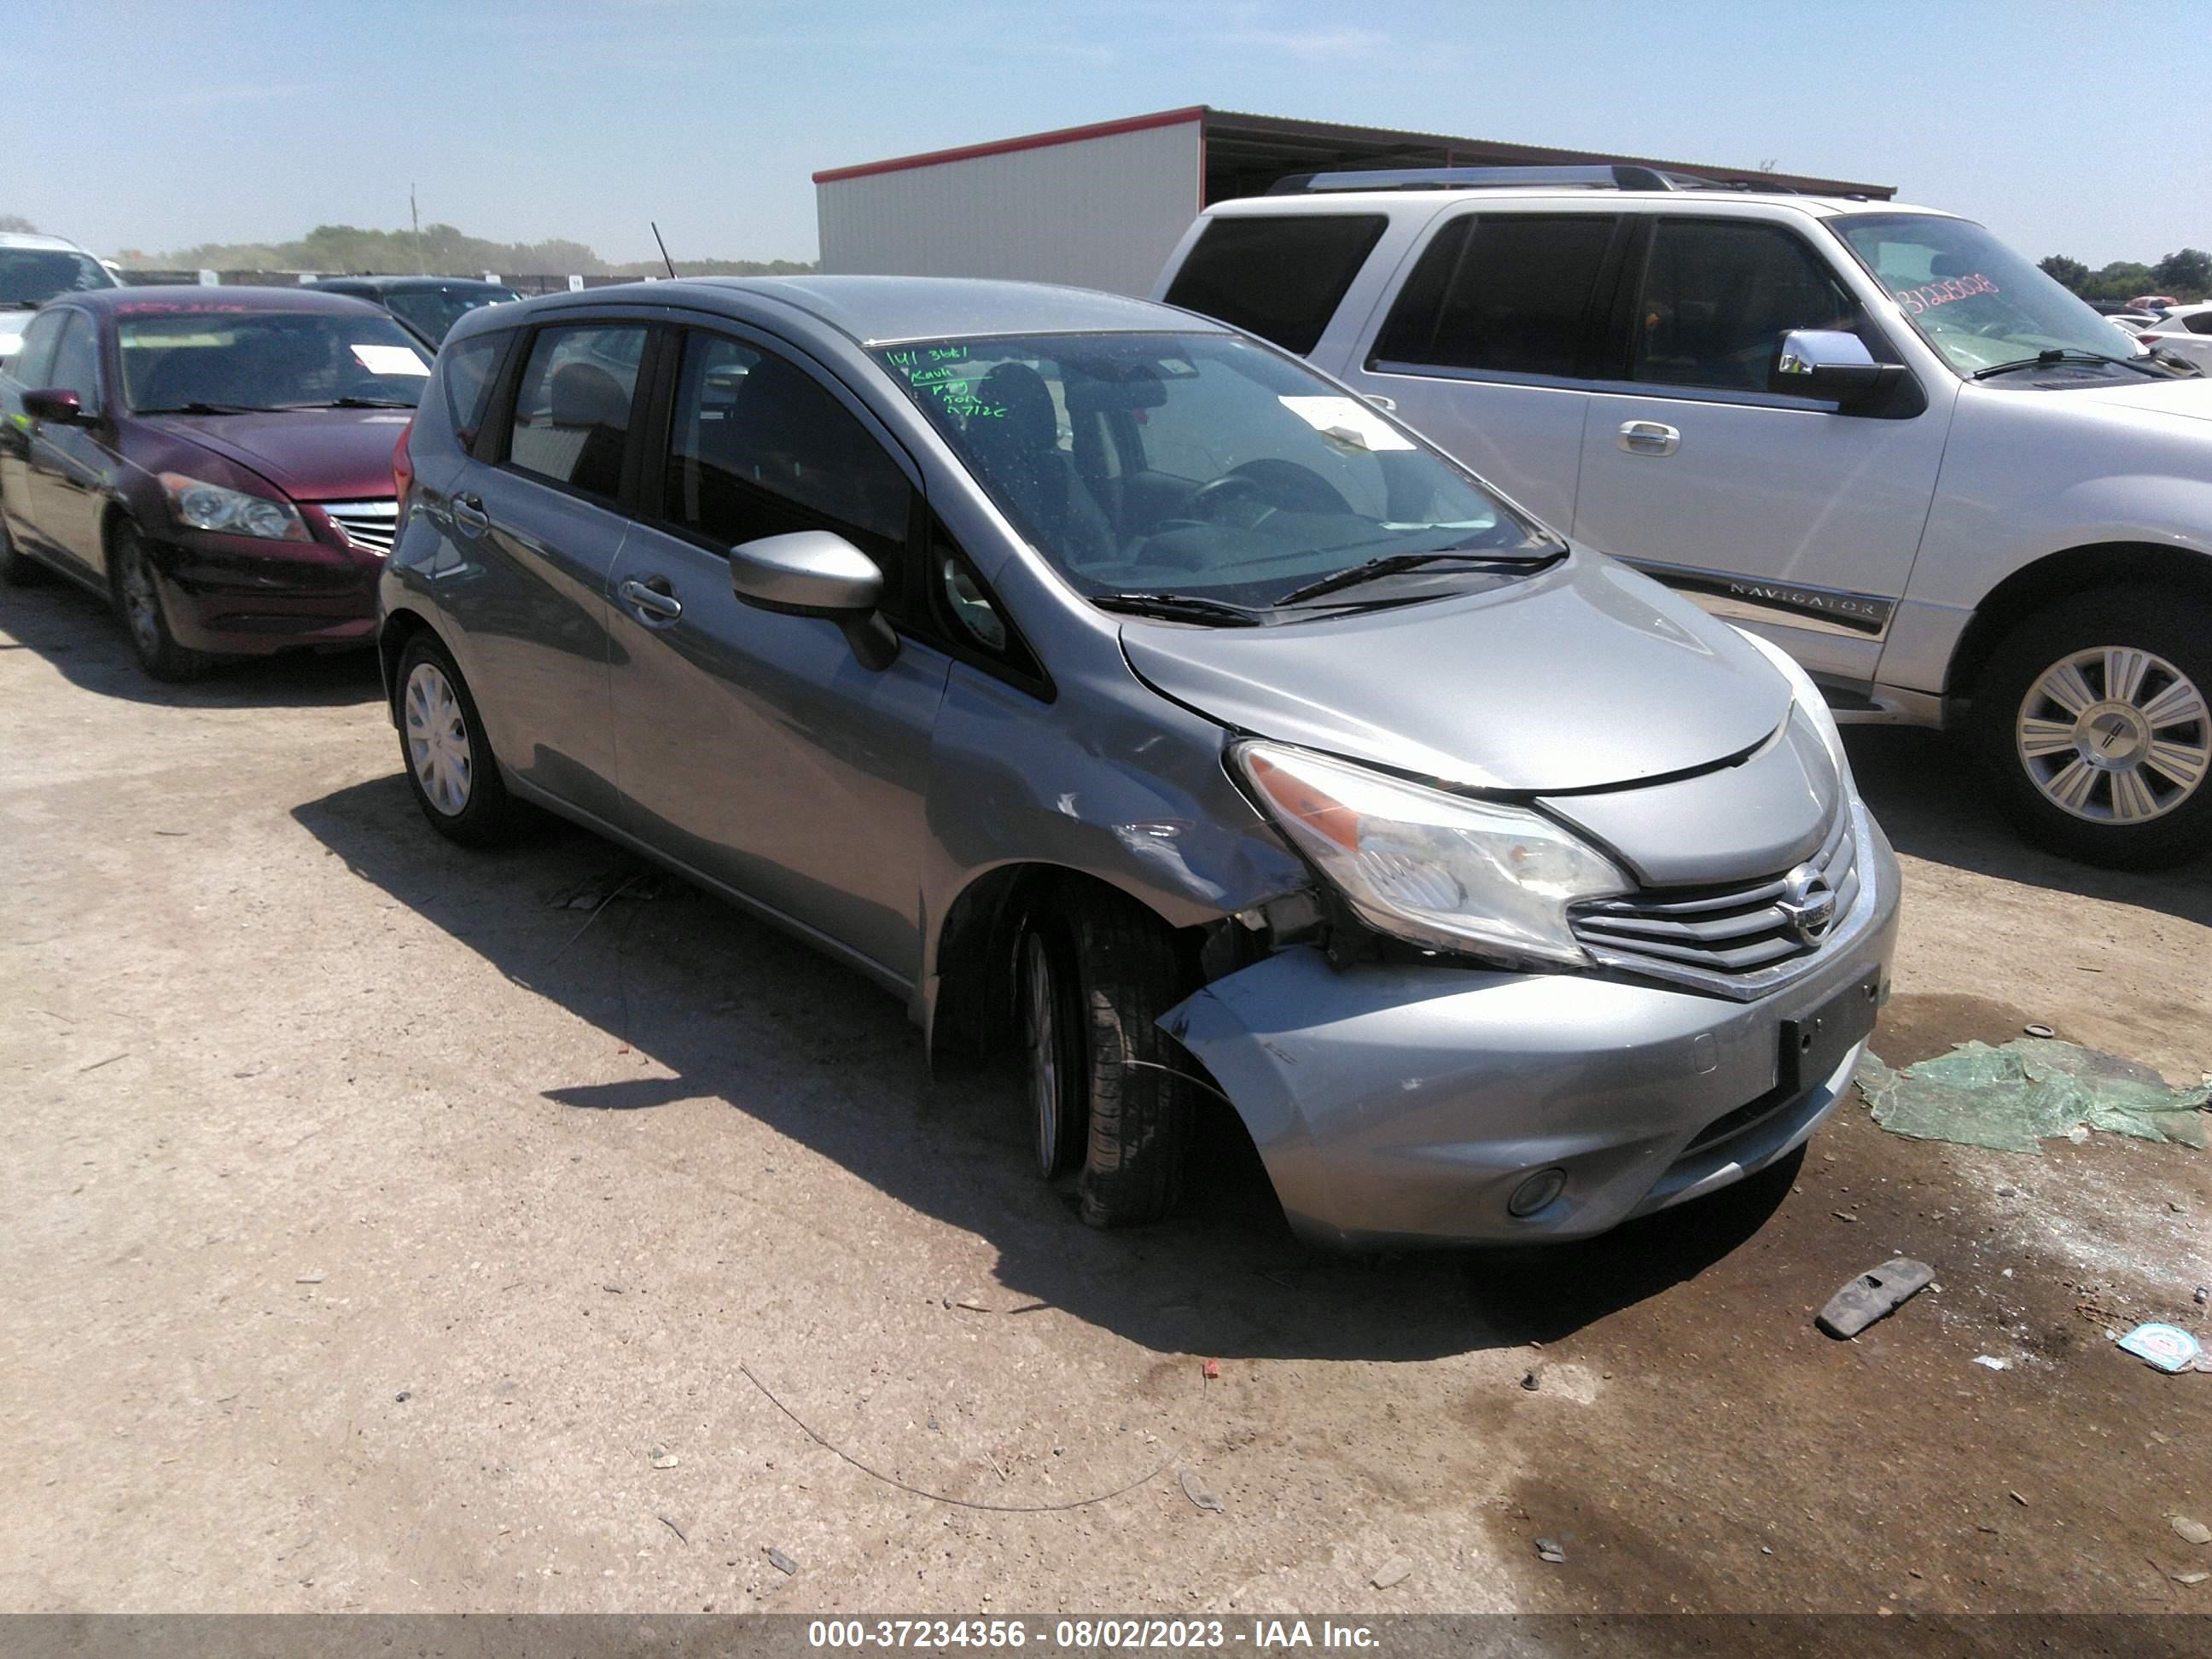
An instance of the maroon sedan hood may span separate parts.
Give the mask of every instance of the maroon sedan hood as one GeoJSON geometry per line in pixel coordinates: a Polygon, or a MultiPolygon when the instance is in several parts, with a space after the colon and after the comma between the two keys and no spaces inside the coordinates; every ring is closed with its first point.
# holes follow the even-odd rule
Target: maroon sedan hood
{"type": "Polygon", "coordinates": [[[298,410],[233,416],[164,416],[148,419],[147,424],[185,439],[246,467],[276,484],[293,499],[306,501],[385,499],[393,495],[392,455],[401,430],[411,417],[408,410],[298,410]]]}

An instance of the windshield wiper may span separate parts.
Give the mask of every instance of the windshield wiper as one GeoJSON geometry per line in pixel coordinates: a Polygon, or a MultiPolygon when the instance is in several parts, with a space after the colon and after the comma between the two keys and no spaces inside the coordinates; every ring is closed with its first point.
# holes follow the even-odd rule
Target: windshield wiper
{"type": "Polygon", "coordinates": [[[140,408],[132,412],[143,416],[172,414],[208,415],[231,415],[277,411],[274,407],[216,403],[200,400],[193,400],[178,405],[140,408]]]}
{"type": "Polygon", "coordinates": [[[2070,363],[2094,363],[2128,368],[2137,372],[2156,375],[2161,373],[2145,360],[2117,358],[2085,349],[2070,348],[2053,348],[2043,351],[2035,356],[1997,364],[1975,371],[1971,378],[1979,380],[2024,369],[2070,363]]]}
{"type": "Polygon", "coordinates": [[[329,399],[290,403],[273,407],[284,410],[335,408],[343,409],[412,409],[418,405],[404,400],[375,398],[347,396],[329,399]]]}
{"type": "Polygon", "coordinates": [[[1524,571],[1554,561],[1562,555],[1558,549],[1544,548],[1534,554],[1515,556],[1492,550],[1479,552],[1449,550],[1378,557],[1334,573],[1288,591],[1271,602],[1277,606],[1294,604],[1398,574],[1442,564],[1476,569],[1524,571]]]}
{"type": "Polygon", "coordinates": [[[1091,602],[1105,611],[1182,620],[1208,621],[1224,625],[1258,626],[1263,619],[1258,611],[1233,603],[1172,592],[1119,592],[1091,597],[1091,602]]]}

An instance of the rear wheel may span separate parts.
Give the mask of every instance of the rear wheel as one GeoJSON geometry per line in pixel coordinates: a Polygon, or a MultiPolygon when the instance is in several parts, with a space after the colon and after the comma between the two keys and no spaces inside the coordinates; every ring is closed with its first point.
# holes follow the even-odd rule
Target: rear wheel
{"type": "Polygon", "coordinates": [[[145,672],[155,679],[173,684],[201,678],[213,665],[213,657],[179,644],[171,630],[161,586],[144,540],[134,527],[122,523],[111,534],[108,549],[116,603],[134,652],[145,672]]]}
{"type": "Polygon", "coordinates": [[[2027,619],[1998,647],[1976,689],[1973,719],[1977,744],[2009,815],[2028,837],[2069,856],[2112,867],[2154,868],[2180,862],[2212,847],[2212,603],[2170,591],[2134,587],[2059,602],[2027,619]]]}
{"type": "Polygon", "coordinates": [[[1103,891],[1082,890],[1064,900],[1024,936],[1022,957],[1025,1046],[1039,1168],[1049,1176],[1080,1164],[1079,1188],[1083,1220],[1098,1228],[1134,1225],[1158,1219],[1170,1212],[1182,1192],[1197,1091],[1191,1060],[1155,1023],[1185,993],[1187,975],[1170,932],[1133,901],[1103,891]]]}
{"type": "Polygon", "coordinates": [[[463,845],[488,846],[509,839],[517,823],[517,807],[506,788],[471,695],[453,659],[433,634],[417,632],[403,648],[398,668],[398,716],[403,760],[411,790],[422,814],[441,834],[463,845]]]}

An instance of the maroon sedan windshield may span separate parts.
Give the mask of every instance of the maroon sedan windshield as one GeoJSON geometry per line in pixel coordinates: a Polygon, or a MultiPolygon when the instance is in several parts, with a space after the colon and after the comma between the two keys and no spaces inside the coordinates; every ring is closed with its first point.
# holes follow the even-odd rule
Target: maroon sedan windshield
{"type": "Polygon", "coordinates": [[[117,330],[125,403],[134,413],[222,413],[320,407],[416,406],[430,371],[430,362],[413,337],[388,317],[292,312],[250,313],[224,311],[123,319],[117,330]]]}

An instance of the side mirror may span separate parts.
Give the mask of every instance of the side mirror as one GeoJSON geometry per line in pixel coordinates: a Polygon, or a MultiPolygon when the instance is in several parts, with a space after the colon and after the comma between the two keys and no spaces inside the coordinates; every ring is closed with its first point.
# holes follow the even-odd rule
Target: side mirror
{"type": "Polygon", "coordinates": [[[1777,393],[1833,401],[1846,410],[1866,405],[1887,393],[1905,376],[1902,366],[1877,363],[1864,342],[1853,333],[1838,331],[1801,330],[1783,333],[1769,374],[1769,390],[1777,393]]]}
{"type": "Polygon", "coordinates": [[[898,636],[879,611],[884,579],[876,563],[846,538],[827,531],[805,531],[762,538],[733,546],[729,554],[733,591],[743,603],[771,612],[831,620],[841,628],[863,665],[875,671],[887,667],[898,653],[898,636]]]}
{"type": "Polygon", "coordinates": [[[86,424],[89,418],[82,409],[79,394],[72,390],[58,388],[25,391],[21,398],[23,412],[35,420],[62,425],[86,424]]]}

